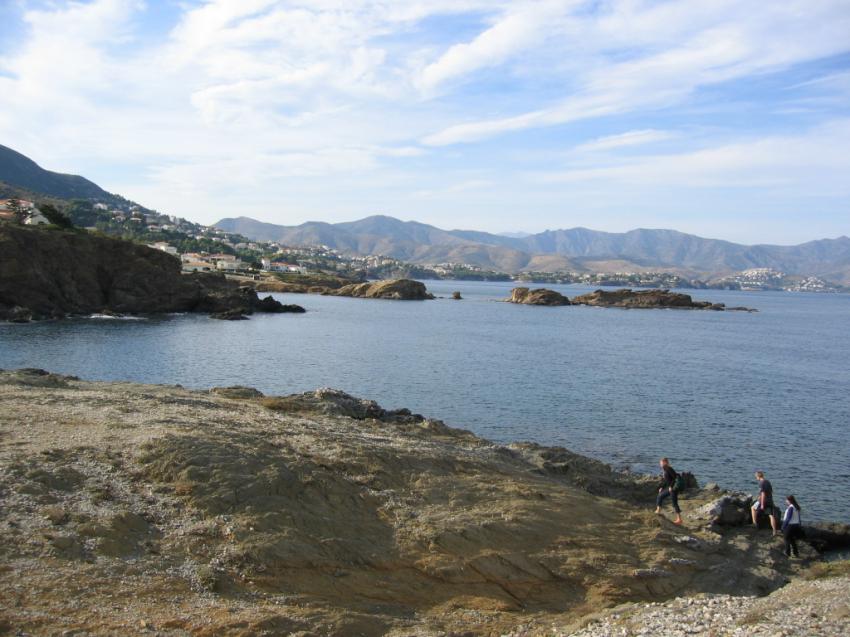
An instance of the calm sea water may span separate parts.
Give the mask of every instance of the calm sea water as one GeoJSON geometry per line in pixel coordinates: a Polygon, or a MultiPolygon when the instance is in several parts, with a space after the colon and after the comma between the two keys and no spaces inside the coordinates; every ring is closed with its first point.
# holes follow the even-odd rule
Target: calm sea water
{"type": "MultiPolygon", "coordinates": [[[[797,494],[809,518],[850,521],[850,295],[693,291],[695,298],[756,307],[760,314],[660,310],[634,311],[580,307],[554,308],[518,306],[494,301],[507,295],[511,284],[427,282],[434,294],[449,296],[454,289],[463,292],[463,301],[400,302],[289,295],[284,299],[307,307],[305,315],[259,315],[242,322],[226,322],[190,315],[131,321],[94,319],[20,325],[0,324],[0,368],[39,367],[92,379],[127,380],[201,388],[235,384],[250,385],[276,395],[330,386],[376,400],[386,407],[405,407],[500,442],[527,440],[566,447],[633,470],[655,472],[658,456],[667,455],[677,469],[694,471],[701,481],[754,491],[753,471],[762,468],[771,480],[779,498],[788,493],[797,494]]],[[[588,290],[570,286],[553,286],[571,297],[588,290]]]]}

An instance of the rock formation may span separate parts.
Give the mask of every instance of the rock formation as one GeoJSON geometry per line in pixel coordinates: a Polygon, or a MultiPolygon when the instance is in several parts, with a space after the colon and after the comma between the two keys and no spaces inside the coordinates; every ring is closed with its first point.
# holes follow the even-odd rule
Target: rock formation
{"type": "Polygon", "coordinates": [[[421,282],[407,279],[394,279],[345,285],[335,290],[329,290],[322,293],[328,295],[378,299],[405,300],[429,300],[435,298],[427,290],[425,285],[421,282]]]}
{"type": "MultiPolygon", "coordinates": [[[[682,495],[685,529],[652,512],[656,480],[625,473],[563,449],[526,444],[497,445],[434,420],[327,389],[276,398],[245,387],[217,388],[210,393],[166,386],[87,382],[38,370],[0,371],[0,601],[0,627],[23,634],[110,634],[217,635],[304,634],[376,635],[498,634],[549,635],[589,614],[627,602],[656,602],[704,592],[762,596],[781,586],[800,566],[783,558],[769,534],[713,525],[701,508],[717,499],[717,493],[694,490],[682,495]]],[[[817,555],[803,544],[804,560],[817,555]]]]}
{"type": "Polygon", "coordinates": [[[99,313],[135,314],[181,312],[225,313],[232,316],[257,312],[304,311],[296,306],[284,306],[270,296],[260,300],[253,289],[227,280],[223,274],[213,273],[182,274],[179,260],[169,254],[130,242],[79,231],[66,231],[0,223],[0,320],[22,321],[99,313]]]}
{"type": "MultiPolygon", "coordinates": [[[[574,297],[573,303],[593,306],[626,308],[633,309],[703,309],[721,311],[726,309],[723,303],[714,303],[703,301],[693,301],[692,296],[682,293],[671,292],[663,289],[643,290],[620,289],[612,291],[597,290],[591,293],[574,297]]],[[[747,310],[747,308],[734,308],[738,310],[747,310]]]]}
{"type": "Polygon", "coordinates": [[[507,302],[520,304],[554,306],[562,306],[571,305],[570,300],[556,291],[544,288],[534,289],[530,289],[526,287],[517,287],[512,290],[507,302]]]}

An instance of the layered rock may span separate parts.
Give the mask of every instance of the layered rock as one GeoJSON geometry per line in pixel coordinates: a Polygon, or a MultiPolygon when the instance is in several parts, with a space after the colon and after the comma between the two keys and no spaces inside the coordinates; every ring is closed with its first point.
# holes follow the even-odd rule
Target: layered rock
{"type": "Polygon", "coordinates": [[[287,308],[271,297],[260,300],[253,289],[227,280],[222,273],[181,274],[180,260],[169,254],[130,242],[89,233],[0,224],[0,319],[21,321],[98,313],[136,314],[182,312],[224,313],[232,315],[259,312],[298,311],[293,307],[287,308]]]}
{"type": "MultiPolygon", "coordinates": [[[[135,629],[166,634],[547,634],[590,613],[625,602],[659,601],[695,593],[765,594],[783,584],[796,567],[775,549],[769,533],[760,538],[747,529],[715,528],[699,511],[717,495],[695,491],[682,495],[686,529],[653,514],[654,481],[621,472],[563,449],[524,444],[500,446],[427,418],[327,389],[273,398],[246,387],[219,388],[210,393],[163,386],[86,382],[37,370],[0,373],[0,565],[0,598],[16,601],[0,607],[0,625],[31,634],[89,633],[124,634],[135,629]]],[[[803,557],[815,555],[804,545],[803,557]]]]}
{"type": "Polygon", "coordinates": [[[517,287],[512,290],[507,302],[520,304],[552,306],[561,306],[572,305],[569,299],[556,291],[544,288],[532,289],[525,287],[517,287]]]}
{"type": "Polygon", "coordinates": [[[644,309],[648,308],[661,309],[703,309],[721,311],[726,309],[723,303],[713,303],[705,301],[694,301],[690,295],[662,289],[644,290],[620,289],[612,291],[597,290],[591,293],[574,297],[572,303],[592,306],[630,308],[631,309],[644,309]]]}

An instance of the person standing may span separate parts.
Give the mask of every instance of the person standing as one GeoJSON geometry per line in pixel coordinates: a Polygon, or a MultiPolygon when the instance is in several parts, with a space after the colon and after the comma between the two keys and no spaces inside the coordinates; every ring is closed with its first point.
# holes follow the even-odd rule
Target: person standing
{"type": "Polygon", "coordinates": [[[755,477],[759,484],[759,494],[756,502],[752,507],[752,516],[753,524],[758,528],[758,513],[762,512],[768,515],[771,527],[774,535],[778,535],[777,520],[773,498],[773,492],[771,483],[766,479],[763,471],[755,471],[755,477]]]}
{"type": "Polygon", "coordinates": [[[783,518],[781,528],[783,534],[785,545],[784,551],[786,556],[790,557],[793,551],[794,557],[799,557],[798,547],[796,540],[803,536],[800,513],[801,509],[794,495],[787,495],[786,500],[787,507],[783,518]]]}
{"type": "Polygon", "coordinates": [[[678,503],[678,489],[679,491],[678,475],[669,462],[668,458],[664,457],[659,462],[662,472],[662,482],[658,492],[656,503],[656,514],[661,514],[663,501],[670,496],[673,508],[676,514],[676,518],[674,524],[681,525],[683,522],[681,516],[681,510],[678,503]]]}

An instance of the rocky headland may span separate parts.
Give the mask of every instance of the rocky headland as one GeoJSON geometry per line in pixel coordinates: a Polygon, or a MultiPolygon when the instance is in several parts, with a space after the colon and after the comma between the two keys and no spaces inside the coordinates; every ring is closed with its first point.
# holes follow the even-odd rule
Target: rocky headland
{"type": "MultiPolygon", "coordinates": [[[[393,411],[329,388],[292,396],[267,396],[247,386],[194,391],[175,386],[88,382],[39,370],[0,371],[0,631],[14,634],[301,635],[552,635],[592,629],[611,621],[612,631],[585,634],[634,634],[600,611],[634,603],[663,618],[666,606],[706,595],[764,596],[776,591],[819,559],[815,550],[803,544],[801,561],[787,561],[769,532],[737,525],[735,514],[742,497],[712,488],[688,490],[682,497],[686,526],[678,527],[652,512],[656,480],[619,471],[566,450],[525,443],[498,445],[403,409],[393,411]]],[[[748,634],[753,607],[736,607],[717,619],[718,634],[748,634]]],[[[833,609],[848,600],[848,581],[839,579],[812,596],[828,595],[833,609]]],[[[680,616],[670,630],[710,625],[710,615],[680,616]]],[[[835,615],[842,629],[848,629],[847,616],[835,615]]]]}
{"type": "Polygon", "coordinates": [[[282,304],[271,297],[260,299],[254,289],[227,280],[223,274],[213,273],[182,274],[180,261],[172,255],[141,245],[92,233],[6,224],[0,224],[0,320],[24,321],[94,314],[150,314],[180,312],[203,312],[225,317],[243,316],[257,312],[300,312],[302,307],[282,304]]]}

